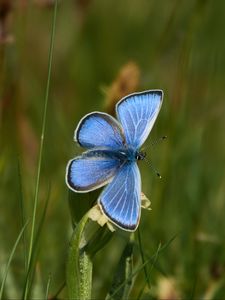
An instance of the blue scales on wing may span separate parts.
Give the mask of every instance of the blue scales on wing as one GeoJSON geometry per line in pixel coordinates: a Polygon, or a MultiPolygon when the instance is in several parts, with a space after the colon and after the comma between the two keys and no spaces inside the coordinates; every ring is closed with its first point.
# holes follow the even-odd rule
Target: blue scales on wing
{"type": "Polygon", "coordinates": [[[162,90],[151,90],[143,92],[132,94],[124,98],[117,104],[116,109],[118,118],[122,125],[124,132],[127,144],[137,149],[144,143],[148,136],[153,126],[162,104],[163,94],[162,90]]]}
{"type": "Polygon", "coordinates": [[[107,217],[114,223],[121,228],[130,231],[134,231],[137,227],[139,222],[141,209],[141,182],[140,173],[136,162],[127,162],[118,172],[111,183],[104,189],[99,198],[98,202],[102,210],[107,217]]]}
{"type": "Polygon", "coordinates": [[[117,152],[108,150],[99,150],[95,149],[84,152],[82,155],[70,160],[67,167],[66,178],[66,182],[69,188],[77,192],[87,192],[101,187],[105,185],[112,179],[119,169],[124,163],[123,159],[117,152]]]}
{"type": "Polygon", "coordinates": [[[74,139],[83,147],[88,149],[96,147],[109,147],[112,149],[117,149],[123,147],[124,143],[125,143],[125,139],[122,128],[116,119],[105,113],[98,112],[94,112],[89,114],[82,118],[75,131],[74,139]]]}

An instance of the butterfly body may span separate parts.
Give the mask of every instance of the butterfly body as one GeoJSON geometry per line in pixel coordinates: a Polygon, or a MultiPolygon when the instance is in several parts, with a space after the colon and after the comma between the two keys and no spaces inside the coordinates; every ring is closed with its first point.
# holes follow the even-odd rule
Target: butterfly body
{"type": "Polygon", "coordinates": [[[70,161],[67,166],[66,177],[66,183],[71,190],[82,193],[91,191],[106,185],[98,199],[98,203],[103,213],[109,218],[112,223],[125,230],[130,231],[134,231],[137,227],[140,219],[141,207],[141,179],[139,170],[137,165],[137,161],[145,159],[146,153],[140,150],[141,146],[147,138],[158,114],[162,103],[163,92],[160,90],[151,90],[132,94],[119,101],[116,107],[118,121],[114,118],[106,113],[96,112],[91,113],[82,118],[75,131],[74,138],[77,143],[82,147],[87,149],[84,153],[70,161]]]}
{"type": "Polygon", "coordinates": [[[89,158],[93,157],[104,158],[114,159],[120,161],[121,164],[125,162],[134,162],[139,156],[141,152],[135,150],[131,148],[122,148],[115,151],[115,150],[108,148],[102,149],[95,148],[97,149],[90,150],[83,153],[83,158],[89,158]]]}
{"type": "Polygon", "coordinates": [[[127,147],[123,149],[119,149],[115,152],[117,152],[122,161],[127,162],[135,162],[139,156],[140,151],[133,149],[135,148],[129,147],[127,147]]]}

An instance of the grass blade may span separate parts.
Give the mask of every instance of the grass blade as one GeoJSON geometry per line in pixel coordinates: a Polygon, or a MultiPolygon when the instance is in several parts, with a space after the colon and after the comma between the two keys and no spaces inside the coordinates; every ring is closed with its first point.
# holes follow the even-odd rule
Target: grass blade
{"type": "Polygon", "coordinates": [[[31,288],[34,277],[34,275],[35,267],[39,250],[39,241],[41,237],[42,227],[43,229],[44,222],[46,215],[47,210],[50,197],[50,186],[49,188],[48,195],[46,200],[41,219],[38,226],[37,233],[35,237],[34,244],[34,251],[32,251],[31,259],[28,268],[26,276],[24,289],[22,299],[25,299],[25,295],[27,295],[27,298],[30,298],[31,288]]]}
{"type": "MultiPolygon", "coordinates": [[[[19,198],[21,214],[21,219],[22,227],[24,226],[25,222],[25,216],[24,199],[23,195],[22,182],[21,172],[19,160],[18,158],[18,170],[19,194],[19,198]]],[[[23,234],[23,239],[24,263],[25,271],[27,271],[27,246],[26,231],[24,231],[23,234]]]]}
{"type": "Polygon", "coordinates": [[[60,286],[55,294],[53,294],[53,296],[48,297],[48,300],[54,300],[59,299],[59,296],[62,291],[66,286],[66,281],[64,281],[60,286]]]}
{"type": "Polygon", "coordinates": [[[116,290],[114,290],[114,293],[106,300],[112,300],[115,294],[129,281],[141,271],[147,264],[152,263],[152,265],[150,271],[154,266],[158,257],[159,253],[160,253],[167,248],[176,237],[177,236],[175,236],[171,238],[165,245],[161,246],[161,243],[157,249],[156,253],[150,258],[149,258],[130,275],[116,290]]]}
{"type": "Polygon", "coordinates": [[[152,258],[155,262],[157,257],[158,258],[159,251],[160,253],[162,250],[161,244],[160,244],[156,252],[151,259],[147,259],[144,264],[143,264],[136,269],[137,270],[133,272],[119,287],[116,290],[115,289],[113,294],[111,294],[109,298],[106,299],[109,300],[113,300],[114,298],[114,297],[123,286],[127,284],[128,281],[132,280],[132,278],[138,274],[147,264],[152,262],[152,258]]]}
{"type": "MultiPolygon", "coordinates": [[[[141,237],[140,230],[138,227],[137,236],[138,234],[138,239],[140,254],[141,254],[142,264],[146,263],[145,262],[144,252],[142,246],[142,242],[141,237]]],[[[149,279],[147,267],[145,266],[144,268],[145,278],[149,288],[150,288],[150,284],[149,279]]]]}
{"type": "Polygon", "coordinates": [[[48,300],[49,290],[52,277],[50,273],[49,275],[46,289],[45,299],[48,300]]]}
{"type": "Polygon", "coordinates": [[[106,300],[110,299],[117,300],[124,299],[128,299],[133,283],[132,277],[131,277],[133,269],[133,249],[134,247],[133,234],[132,234],[130,239],[124,249],[118,264],[110,289],[107,296],[106,295],[106,300]],[[122,282],[127,282],[122,287],[121,286],[122,282]],[[132,278],[131,279],[127,281],[128,278],[132,278]],[[117,290],[117,292],[116,293],[113,291],[117,290]],[[120,287],[119,291],[118,287],[120,287]],[[113,294],[113,299],[112,297],[113,294]]]}
{"type": "MultiPolygon", "coordinates": [[[[42,124],[41,137],[39,153],[38,166],[36,182],[35,189],[34,203],[32,220],[31,229],[31,234],[29,247],[28,258],[28,268],[31,264],[31,259],[32,255],[35,236],[35,229],[36,219],[37,207],[39,191],[40,181],[40,177],[42,164],[43,152],[45,137],[46,128],[47,110],[49,97],[49,93],[51,76],[52,65],[53,55],[53,50],[55,35],[56,21],[58,2],[58,0],[55,1],[51,33],[51,38],[50,42],[48,70],[46,89],[44,107],[43,117],[42,124]]],[[[28,294],[29,278],[28,276],[28,280],[26,282],[24,299],[27,299],[28,294]]]]}
{"type": "Polygon", "coordinates": [[[4,287],[6,280],[9,268],[15,252],[18,244],[19,244],[19,242],[24,233],[24,231],[27,226],[29,222],[30,221],[27,221],[22,228],[20,232],[14,245],[8,260],[5,270],[2,283],[1,285],[0,294],[0,299],[3,299],[3,295],[4,287]]]}

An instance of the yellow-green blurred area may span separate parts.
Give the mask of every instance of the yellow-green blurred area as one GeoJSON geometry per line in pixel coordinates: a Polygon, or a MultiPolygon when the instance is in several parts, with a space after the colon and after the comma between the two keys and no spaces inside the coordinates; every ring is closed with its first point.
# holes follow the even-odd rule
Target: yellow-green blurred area
{"type": "MultiPolygon", "coordinates": [[[[151,211],[143,211],[139,228],[146,258],[156,253],[158,247],[175,238],[157,258],[157,268],[149,267],[151,289],[146,288],[140,299],[224,299],[225,295],[225,152],[225,40],[224,36],[225,20],[225,1],[193,0],[188,1],[138,0],[107,1],[99,0],[59,0],[52,72],[38,203],[37,225],[40,219],[49,193],[49,203],[38,248],[39,253],[32,297],[43,298],[45,294],[48,278],[51,273],[50,295],[54,295],[65,280],[65,266],[67,251],[72,230],[71,211],[80,217],[96,199],[99,192],[87,196],[73,195],[69,205],[67,187],[65,183],[65,170],[68,161],[80,152],[73,140],[74,129],[82,116],[92,111],[106,111],[112,113],[115,102],[130,92],[161,88],[164,92],[164,102],[147,144],[164,135],[168,136],[167,140],[147,149],[147,154],[155,168],[160,172],[162,179],[158,178],[151,167],[144,162],[139,163],[142,176],[142,189],[151,201],[151,211]]],[[[1,278],[14,243],[21,229],[23,220],[31,220],[33,207],[47,77],[50,37],[54,0],[12,1],[0,0],[0,7],[0,254],[1,278]]],[[[97,254],[94,262],[93,299],[104,299],[111,283],[114,272],[127,238],[126,234],[117,232],[107,246],[97,254]]],[[[12,262],[4,289],[5,297],[15,299],[21,298],[24,282],[24,265],[30,234],[30,222],[25,238],[21,240],[12,262]]],[[[131,298],[136,300],[145,282],[145,272],[141,271],[135,281],[131,298]]],[[[137,246],[135,263],[141,263],[137,246]]],[[[64,290],[60,297],[67,297],[64,290]]]]}

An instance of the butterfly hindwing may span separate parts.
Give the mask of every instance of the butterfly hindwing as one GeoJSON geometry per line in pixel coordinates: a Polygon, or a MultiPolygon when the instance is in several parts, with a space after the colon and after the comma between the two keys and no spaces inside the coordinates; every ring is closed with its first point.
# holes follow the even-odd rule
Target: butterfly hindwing
{"type": "Polygon", "coordinates": [[[131,94],[124,98],[117,104],[116,109],[118,118],[123,128],[127,144],[130,145],[136,149],[140,147],[144,142],[147,138],[153,126],[162,104],[163,94],[162,90],[150,90],[142,92],[131,94]]]}
{"type": "Polygon", "coordinates": [[[113,151],[95,150],[89,150],[81,155],[69,161],[67,168],[66,177],[66,182],[69,188],[76,192],[87,192],[101,187],[108,183],[116,173],[121,166],[121,161],[116,155],[112,155],[113,151]]]}
{"type": "Polygon", "coordinates": [[[98,200],[100,206],[104,214],[115,224],[121,228],[128,231],[134,231],[137,227],[140,219],[141,203],[140,197],[141,195],[141,182],[140,173],[136,162],[129,162],[120,168],[118,172],[112,181],[107,187],[105,187],[98,200]]]}
{"type": "Polygon", "coordinates": [[[82,118],[77,127],[75,131],[74,139],[83,147],[87,148],[102,147],[108,147],[114,149],[120,148],[124,145],[125,141],[124,135],[121,127],[117,120],[111,116],[105,113],[98,112],[94,112],[89,114],[82,118]]]}

